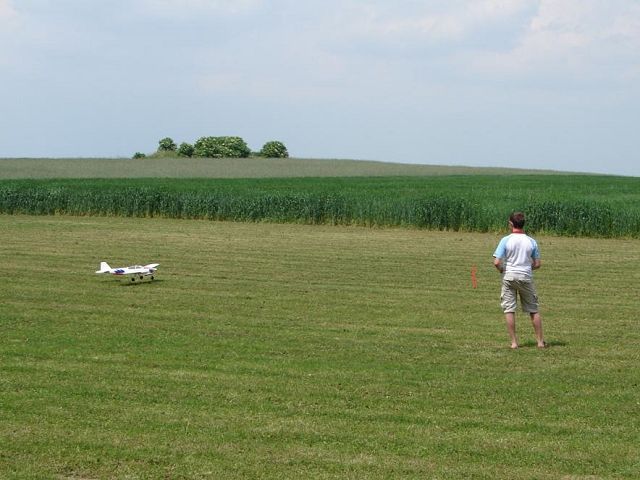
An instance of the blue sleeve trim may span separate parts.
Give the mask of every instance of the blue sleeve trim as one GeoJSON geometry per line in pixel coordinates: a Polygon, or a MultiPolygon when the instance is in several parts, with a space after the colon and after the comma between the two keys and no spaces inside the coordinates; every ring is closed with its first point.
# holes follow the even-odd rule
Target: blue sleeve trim
{"type": "Polygon", "coordinates": [[[534,239],[531,239],[532,247],[532,252],[531,257],[534,259],[538,259],[540,258],[540,254],[539,249],[537,243],[534,239]]]}
{"type": "Polygon", "coordinates": [[[506,244],[509,237],[510,236],[507,236],[502,238],[493,254],[493,257],[500,258],[504,258],[506,253],[506,244]]]}

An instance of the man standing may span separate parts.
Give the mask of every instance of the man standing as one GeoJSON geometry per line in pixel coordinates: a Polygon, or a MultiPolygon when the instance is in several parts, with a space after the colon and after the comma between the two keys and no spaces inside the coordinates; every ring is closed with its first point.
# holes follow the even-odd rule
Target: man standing
{"type": "Polygon", "coordinates": [[[509,222],[512,233],[502,238],[493,255],[495,268],[502,274],[501,306],[504,312],[512,350],[519,347],[516,334],[515,315],[517,303],[517,296],[519,296],[523,312],[529,313],[535,333],[538,348],[544,348],[548,345],[544,341],[542,329],[542,322],[539,312],[538,298],[533,280],[532,271],[541,267],[540,253],[536,241],[524,233],[525,215],[521,212],[515,212],[510,215],[509,222]]]}

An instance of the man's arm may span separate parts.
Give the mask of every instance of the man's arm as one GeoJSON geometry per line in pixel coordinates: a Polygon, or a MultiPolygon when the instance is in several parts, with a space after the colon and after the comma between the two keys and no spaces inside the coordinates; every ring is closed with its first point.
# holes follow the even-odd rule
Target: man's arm
{"type": "Polygon", "coordinates": [[[532,240],[533,244],[533,248],[531,258],[532,256],[532,270],[536,270],[540,268],[541,266],[541,258],[540,253],[537,242],[534,240],[532,240]]]}
{"type": "Polygon", "coordinates": [[[494,257],[494,261],[493,262],[496,269],[501,273],[505,272],[504,271],[504,268],[502,264],[502,260],[500,258],[496,257],[494,257]]]}
{"type": "Polygon", "coordinates": [[[494,260],[493,262],[495,267],[501,274],[504,273],[504,266],[502,261],[505,256],[506,250],[506,244],[509,236],[507,236],[502,238],[493,254],[494,260]]]}

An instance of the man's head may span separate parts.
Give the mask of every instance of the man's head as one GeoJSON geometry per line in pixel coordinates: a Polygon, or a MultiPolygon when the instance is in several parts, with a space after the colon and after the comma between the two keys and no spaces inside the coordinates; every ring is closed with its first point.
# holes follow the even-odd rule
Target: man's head
{"type": "Polygon", "coordinates": [[[509,216],[509,221],[513,227],[517,229],[521,229],[524,227],[525,223],[525,217],[524,213],[520,212],[514,212],[509,216]]]}

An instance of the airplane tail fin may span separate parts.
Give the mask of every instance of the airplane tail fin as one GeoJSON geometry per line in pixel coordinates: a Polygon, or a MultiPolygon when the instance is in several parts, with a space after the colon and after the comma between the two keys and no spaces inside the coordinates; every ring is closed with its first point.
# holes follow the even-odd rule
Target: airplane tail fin
{"type": "Polygon", "coordinates": [[[96,271],[96,273],[106,273],[110,271],[111,269],[111,267],[105,262],[101,262],[100,265],[100,270],[96,271]]]}

